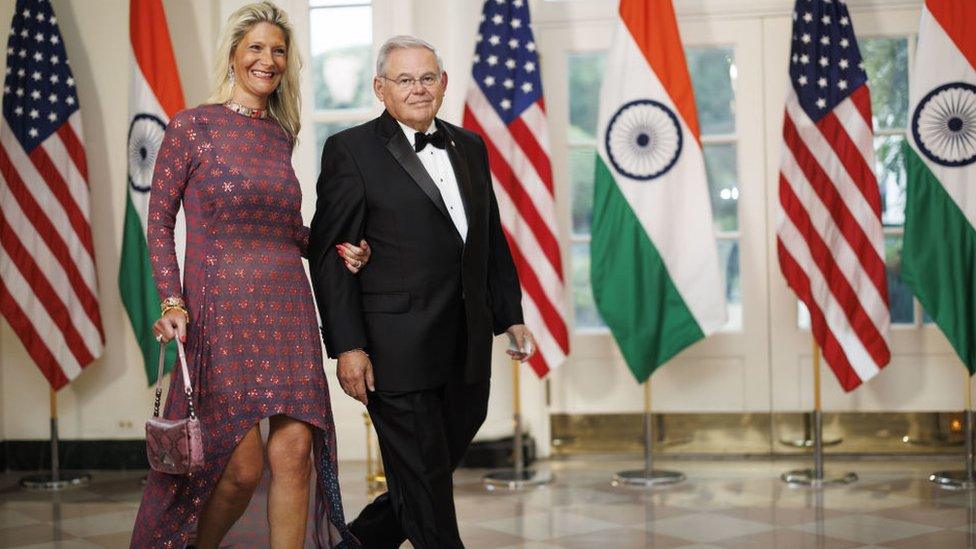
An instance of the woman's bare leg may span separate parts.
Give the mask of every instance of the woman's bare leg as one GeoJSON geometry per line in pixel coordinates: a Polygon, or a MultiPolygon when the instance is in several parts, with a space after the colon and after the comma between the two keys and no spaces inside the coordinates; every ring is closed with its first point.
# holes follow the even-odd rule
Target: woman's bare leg
{"type": "Polygon", "coordinates": [[[248,431],[233,452],[210,499],[201,514],[197,534],[196,546],[200,549],[216,549],[220,542],[246,509],[256,488],[260,481],[263,473],[263,447],[259,426],[255,425],[252,429],[248,431]]]}
{"type": "Polygon", "coordinates": [[[270,545],[272,549],[301,549],[304,545],[306,531],[309,500],[309,489],[311,470],[311,454],[312,436],[311,427],[304,422],[282,415],[270,417],[270,431],[267,447],[269,467],[271,471],[271,485],[268,497],[268,519],[270,527],[270,545]]]}

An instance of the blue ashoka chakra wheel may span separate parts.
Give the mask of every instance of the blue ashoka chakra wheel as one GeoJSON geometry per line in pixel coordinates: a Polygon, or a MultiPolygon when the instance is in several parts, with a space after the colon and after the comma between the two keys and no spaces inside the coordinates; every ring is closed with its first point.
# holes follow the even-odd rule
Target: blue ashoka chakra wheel
{"type": "Polygon", "coordinates": [[[162,143],[166,125],[159,117],[146,113],[140,113],[135,115],[130,125],[128,137],[128,183],[133,190],[144,193],[150,191],[154,167],[159,149],[162,143]]]}
{"type": "Polygon", "coordinates": [[[920,101],[913,114],[911,127],[915,140],[923,154],[932,161],[942,166],[953,167],[965,166],[976,161],[976,86],[965,82],[955,82],[942,85],[932,90],[920,101]]]}
{"type": "Polygon", "coordinates": [[[660,102],[648,99],[642,99],[629,102],[620,107],[610,120],[606,130],[605,143],[608,158],[617,172],[631,179],[646,181],[659,177],[671,169],[679,157],[682,149],[683,139],[680,123],[673,111],[660,102]]]}

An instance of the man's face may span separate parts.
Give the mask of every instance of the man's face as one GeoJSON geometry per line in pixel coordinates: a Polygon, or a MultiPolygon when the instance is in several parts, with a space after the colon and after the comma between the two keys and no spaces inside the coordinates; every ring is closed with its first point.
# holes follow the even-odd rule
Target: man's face
{"type": "Polygon", "coordinates": [[[376,76],[373,82],[374,92],[394,118],[417,131],[426,131],[436,115],[442,103],[447,83],[447,74],[439,72],[435,54],[424,47],[395,49],[387,57],[385,74],[376,76]]]}

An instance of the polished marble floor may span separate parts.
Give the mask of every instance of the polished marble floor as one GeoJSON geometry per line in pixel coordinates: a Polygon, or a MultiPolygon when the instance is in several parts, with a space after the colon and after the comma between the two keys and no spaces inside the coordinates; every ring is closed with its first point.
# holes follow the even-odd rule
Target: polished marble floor
{"type": "MultiPolygon", "coordinates": [[[[457,475],[456,498],[462,536],[468,548],[515,548],[548,549],[657,547],[661,548],[768,547],[801,548],[939,548],[976,547],[976,494],[942,491],[925,480],[931,470],[957,467],[956,461],[916,460],[833,461],[827,471],[857,471],[861,480],[849,486],[818,491],[789,488],[778,480],[779,473],[804,463],[780,461],[661,461],[660,466],[684,471],[689,479],[682,484],[653,491],[611,487],[608,480],[613,471],[641,466],[639,462],[607,458],[543,463],[556,477],[549,487],[517,494],[484,492],[479,481],[482,471],[464,470],[457,475]]],[[[140,496],[140,473],[94,472],[91,486],[55,495],[22,491],[15,486],[20,474],[0,474],[0,548],[57,549],[126,548],[140,496]]],[[[226,541],[227,548],[265,547],[263,493],[257,494],[245,516],[226,541]]],[[[363,463],[343,462],[341,472],[347,518],[354,515],[367,501],[363,463]]]]}

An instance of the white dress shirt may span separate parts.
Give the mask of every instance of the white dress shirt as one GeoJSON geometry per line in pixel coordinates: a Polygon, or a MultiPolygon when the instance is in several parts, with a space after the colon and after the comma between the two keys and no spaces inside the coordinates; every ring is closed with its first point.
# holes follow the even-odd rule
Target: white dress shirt
{"type": "MultiPolygon", "coordinates": [[[[447,151],[428,144],[418,155],[423,165],[440,192],[449,214],[462,240],[466,240],[468,225],[457,179],[447,151]]],[[[414,148],[415,138],[415,130],[398,121],[411,147],[414,148]]],[[[433,121],[425,133],[430,134],[437,130],[433,121]]],[[[451,146],[449,142],[447,146],[451,146]]]]}

